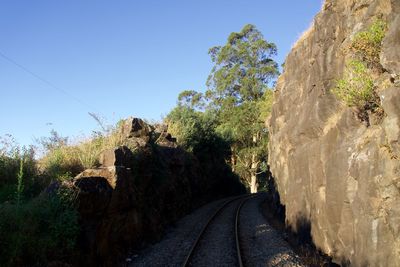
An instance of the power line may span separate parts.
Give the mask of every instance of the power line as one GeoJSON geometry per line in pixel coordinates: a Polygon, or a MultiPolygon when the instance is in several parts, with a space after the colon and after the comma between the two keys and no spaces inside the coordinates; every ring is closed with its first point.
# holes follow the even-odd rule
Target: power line
{"type": "Polygon", "coordinates": [[[92,110],[97,110],[75,96],[71,94],[59,87],[50,82],[44,78],[38,75],[32,71],[17,62],[0,51],[0,56],[9,62],[21,69],[29,74],[47,85],[52,88],[60,92],[73,99],[77,102],[86,107],[92,110]]]}

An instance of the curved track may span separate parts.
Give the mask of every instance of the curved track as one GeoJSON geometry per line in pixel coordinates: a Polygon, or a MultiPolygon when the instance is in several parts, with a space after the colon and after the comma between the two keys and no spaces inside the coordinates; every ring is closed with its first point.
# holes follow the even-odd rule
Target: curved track
{"type": "Polygon", "coordinates": [[[233,202],[238,202],[235,208],[234,222],[232,222],[234,229],[234,236],[235,236],[234,240],[235,244],[234,245],[236,250],[237,258],[237,266],[243,267],[242,255],[241,254],[239,233],[240,219],[240,211],[243,205],[247,200],[256,196],[257,195],[246,195],[231,199],[223,203],[212,215],[204,226],[192,245],[182,265],[183,267],[192,266],[192,261],[200,242],[206,242],[206,240],[202,240],[205,238],[205,234],[210,228],[213,223],[218,223],[217,218],[220,214],[222,216],[223,211],[227,209],[231,204],[236,204],[233,202]]]}

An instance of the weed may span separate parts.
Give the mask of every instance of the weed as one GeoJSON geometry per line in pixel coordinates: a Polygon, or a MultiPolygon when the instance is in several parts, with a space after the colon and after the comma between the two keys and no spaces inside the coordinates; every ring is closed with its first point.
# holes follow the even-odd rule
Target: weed
{"type": "Polygon", "coordinates": [[[353,60],[347,63],[344,75],[342,79],[337,80],[335,88],[332,90],[336,97],[351,107],[356,107],[360,110],[373,110],[380,106],[379,99],[374,90],[374,81],[369,73],[367,68],[363,62],[357,60],[353,60]]]}
{"type": "Polygon", "coordinates": [[[375,70],[382,72],[382,67],[380,63],[379,55],[381,51],[382,42],[387,29],[387,22],[377,18],[369,28],[356,34],[350,47],[350,51],[354,53],[353,60],[347,62],[344,73],[344,77],[336,81],[336,85],[332,90],[333,94],[340,100],[350,107],[356,107],[358,111],[358,117],[369,125],[369,111],[373,112],[381,120],[384,116],[384,111],[381,106],[379,97],[375,90],[376,86],[372,75],[375,70]]]}
{"type": "Polygon", "coordinates": [[[20,160],[20,166],[19,171],[17,175],[17,185],[16,196],[17,206],[18,208],[21,200],[21,198],[24,188],[24,185],[23,180],[24,174],[23,170],[24,164],[24,160],[22,157],[20,160]]]}
{"type": "Polygon", "coordinates": [[[361,60],[371,67],[376,68],[381,68],[380,63],[379,55],[381,51],[382,42],[384,37],[387,30],[387,23],[380,19],[376,19],[373,23],[367,30],[359,32],[355,36],[350,48],[356,55],[361,60]]]}

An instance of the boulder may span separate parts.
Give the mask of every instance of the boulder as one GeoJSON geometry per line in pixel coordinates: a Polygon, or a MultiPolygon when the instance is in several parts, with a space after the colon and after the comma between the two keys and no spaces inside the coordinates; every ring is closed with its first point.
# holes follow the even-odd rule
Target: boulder
{"type": "Polygon", "coordinates": [[[100,177],[104,178],[112,189],[115,189],[117,182],[118,178],[117,175],[117,171],[118,167],[112,166],[110,167],[104,167],[93,169],[88,169],[82,172],[75,177],[74,181],[77,182],[81,179],[83,178],[94,177],[100,177]]]}
{"type": "Polygon", "coordinates": [[[74,185],[79,191],[79,209],[80,213],[83,218],[87,218],[94,219],[99,218],[104,215],[107,210],[109,203],[111,199],[113,189],[108,180],[103,177],[97,176],[96,177],[96,173],[91,173],[87,172],[87,175],[83,175],[79,178],[74,181],[74,185]],[[94,176],[87,176],[91,174],[94,176]]]}
{"type": "Polygon", "coordinates": [[[133,137],[140,138],[147,138],[149,137],[151,132],[153,132],[153,127],[146,123],[141,119],[137,118],[132,118],[132,117],[125,120],[122,129],[122,133],[125,138],[129,138],[133,137]]]}
{"type": "Polygon", "coordinates": [[[168,147],[172,147],[176,148],[177,147],[176,138],[172,137],[172,135],[170,133],[164,132],[162,133],[161,133],[157,139],[156,143],[161,146],[168,147]]]}
{"type": "Polygon", "coordinates": [[[127,167],[131,166],[133,162],[134,158],[133,154],[130,149],[126,146],[122,146],[115,148],[104,151],[100,154],[99,161],[102,167],[120,166],[127,167]]]}

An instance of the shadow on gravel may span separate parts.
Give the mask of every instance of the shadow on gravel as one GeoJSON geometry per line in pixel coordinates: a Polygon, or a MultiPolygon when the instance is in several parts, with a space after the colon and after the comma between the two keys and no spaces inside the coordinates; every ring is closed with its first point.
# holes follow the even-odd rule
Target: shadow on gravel
{"type": "Polygon", "coordinates": [[[300,257],[306,266],[317,267],[323,266],[326,267],[336,267],[341,266],[332,262],[331,258],[317,249],[312,239],[311,232],[311,223],[306,217],[299,217],[294,227],[290,227],[286,226],[285,206],[281,204],[279,193],[276,188],[276,183],[274,179],[271,175],[267,182],[268,193],[266,201],[262,205],[262,212],[270,224],[281,233],[286,241],[290,244],[292,248],[300,257]]]}

